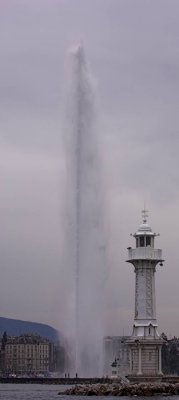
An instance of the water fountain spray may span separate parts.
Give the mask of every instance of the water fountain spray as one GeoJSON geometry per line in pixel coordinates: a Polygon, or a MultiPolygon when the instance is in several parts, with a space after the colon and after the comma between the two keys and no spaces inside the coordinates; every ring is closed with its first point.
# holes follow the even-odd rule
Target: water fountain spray
{"type": "Polygon", "coordinates": [[[71,173],[70,187],[72,200],[71,204],[72,224],[71,244],[74,248],[71,263],[74,267],[75,273],[75,356],[75,373],[82,375],[92,374],[97,364],[99,339],[102,339],[102,335],[100,323],[100,307],[101,295],[100,286],[103,279],[105,246],[104,243],[103,212],[102,199],[100,188],[98,147],[98,143],[95,125],[95,105],[93,84],[85,57],[83,45],[80,44],[71,50],[71,59],[72,75],[70,93],[70,104],[71,104],[69,116],[70,127],[70,161],[71,165],[70,169],[71,173]]]}

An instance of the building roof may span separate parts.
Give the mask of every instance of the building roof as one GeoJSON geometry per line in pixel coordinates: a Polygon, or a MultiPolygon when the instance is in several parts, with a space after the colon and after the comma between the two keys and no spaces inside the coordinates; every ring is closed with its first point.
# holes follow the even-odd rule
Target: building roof
{"type": "Polygon", "coordinates": [[[11,336],[7,338],[7,344],[48,344],[49,342],[49,340],[42,337],[38,335],[23,334],[25,335],[15,336],[11,336]]]}

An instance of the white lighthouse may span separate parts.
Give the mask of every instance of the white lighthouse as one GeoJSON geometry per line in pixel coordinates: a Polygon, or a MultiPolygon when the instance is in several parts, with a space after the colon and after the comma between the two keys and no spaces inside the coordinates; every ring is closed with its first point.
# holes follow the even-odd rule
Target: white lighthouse
{"type": "Polygon", "coordinates": [[[138,231],[132,236],[135,238],[136,246],[135,248],[128,248],[128,258],[127,262],[133,264],[135,275],[135,315],[132,335],[128,341],[130,362],[130,376],[132,376],[140,378],[149,376],[154,378],[154,379],[162,375],[161,356],[161,349],[163,342],[158,333],[157,328],[156,310],[155,287],[155,274],[157,264],[163,266],[162,254],[162,250],[154,248],[155,238],[157,234],[153,232],[150,226],[147,222],[147,214],[146,210],[142,210],[143,222],[139,227],[138,231]]]}

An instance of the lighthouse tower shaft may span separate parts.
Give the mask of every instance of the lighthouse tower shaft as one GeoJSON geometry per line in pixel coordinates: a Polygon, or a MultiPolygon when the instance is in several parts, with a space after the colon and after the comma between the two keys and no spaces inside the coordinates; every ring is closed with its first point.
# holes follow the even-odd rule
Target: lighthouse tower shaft
{"type": "Polygon", "coordinates": [[[130,375],[138,376],[151,376],[155,377],[162,374],[161,359],[161,349],[163,342],[158,333],[157,328],[156,310],[155,287],[155,274],[157,264],[163,265],[162,254],[162,250],[153,248],[156,234],[152,232],[151,228],[147,223],[145,209],[144,211],[144,219],[137,232],[133,236],[136,242],[136,248],[128,248],[128,258],[127,262],[131,263],[134,267],[135,277],[135,312],[133,330],[132,335],[128,341],[130,358],[130,375]]]}

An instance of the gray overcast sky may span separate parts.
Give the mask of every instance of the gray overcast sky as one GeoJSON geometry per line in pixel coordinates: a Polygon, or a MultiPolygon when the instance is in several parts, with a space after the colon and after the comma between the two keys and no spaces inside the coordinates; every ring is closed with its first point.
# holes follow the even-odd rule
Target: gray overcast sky
{"type": "Polygon", "coordinates": [[[140,213],[145,199],[150,210],[150,221],[154,231],[160,231],[161,235],[156,244],[162,248],[166,261],[163,268],[158,268],[156,276],[157,298],[157,314],[161,331],[179,336],[179,282],[178,259],[179,221],[179,156],[179,0],[0,0],[0,7],[0,207],[0,315],[49,323],[61,329],[65,317],[63,311],[64,288],[62,284],[61,256],[63,237],[62,217],[63,213],[64,162],[63,141],[63,124],[67,50],[76,42],[83,40],[90,65],[98,86],[101,155],[102,155],[105,180],[110,259],[106,292],[106,334],[130,333],[133,320],[134,300],[134,274],[130,265],[126,264],[127,252],[126,248],[133,243],[129,234],[137,229],[141,219],[140,213]]]}

